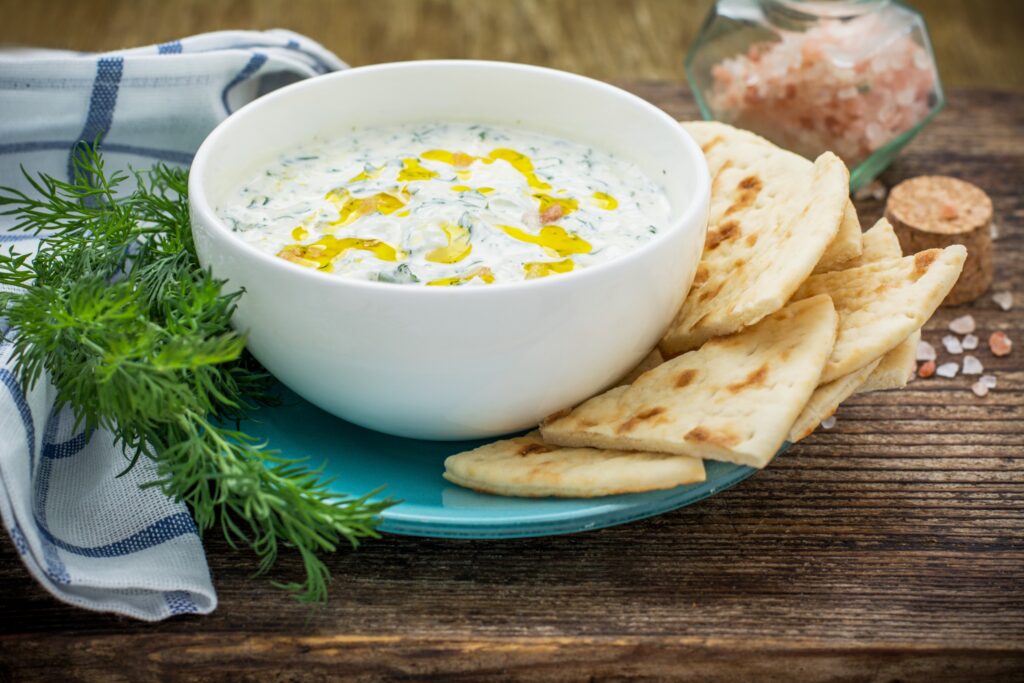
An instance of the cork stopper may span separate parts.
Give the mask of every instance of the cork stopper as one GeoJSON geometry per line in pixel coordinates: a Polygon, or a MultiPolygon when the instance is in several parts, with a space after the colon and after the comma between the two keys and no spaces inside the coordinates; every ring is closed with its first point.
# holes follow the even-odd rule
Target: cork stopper
{"type": "Polygon", "coordinates": [[[942,305],[955,305],[975,300],[989,288],[992,278],[991,233],[990,229],[993,213],[992,202],[985,192],[973,184],[955,178],[943,176],[922,176],[904,181],[890,191],[884,214],[894,228],[904,254],[910,254],[933,248],[942,248],[956,243],[967,247],[968,256],[959,280],[944,301],[942,305]]]}

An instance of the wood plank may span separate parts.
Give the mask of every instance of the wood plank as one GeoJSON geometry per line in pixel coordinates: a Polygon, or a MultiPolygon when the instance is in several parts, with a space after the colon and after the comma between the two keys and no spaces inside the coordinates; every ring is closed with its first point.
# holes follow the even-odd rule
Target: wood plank
{"type": "MultiPolygon", "coordinates": [[[[157,0],[50,0],[43,2],[0,0],[0,16],[17,16],[17,21],[0,22],[0,41],[92,51],[159,43],[198,33],[217,30],[287,28],[308,35],[353,65],[430,58],[463,58],[503,60],[545,65],[606,79],[682,79],[683,56],[696,37],[712,0],[530,0],[481,2],[477,0],[183,0],[162,3],[157,0]]],[[[949,86],[1024,88],[1024,43],[1019,29],[1024,23],[1024,2],[992,0],[981,5],[960,0],[914,0],[913,4],[927,19],[943,80],[949,86]]]]}
{"type": "Polygon", "coordinates": [[[761,683],[788,683],[796,678],[807,681],[892,681],[933,683],[938,675],[946,683],[964,681],[1017,682],[1024,658],[1019,652],[980,650],[963,645],[952,650],[937,650],[908,643],[895,648],[824,648],[809,642],[780,653],[771,642],[698,638],[429,638],[314,636],[256,636],[143,638],[70,640],[64,637],[27,642],[20,653],[34,665],[19,668],[18,681],[53,681],[50,656],[53,651],[75,648],[79,665],[65,673],[68,679],[109,683],[155,681],[268,680],[270,671],[288,672],[280,679],[296,682],[331,680],[362,681],[390,680],[489,681],[581,681],[578,671],[589,671],[589,680],[664,679],[710,683],[755,680],[761,683]],[[838,672],[859,672],[856,676],[839,678],[838,672]]]}

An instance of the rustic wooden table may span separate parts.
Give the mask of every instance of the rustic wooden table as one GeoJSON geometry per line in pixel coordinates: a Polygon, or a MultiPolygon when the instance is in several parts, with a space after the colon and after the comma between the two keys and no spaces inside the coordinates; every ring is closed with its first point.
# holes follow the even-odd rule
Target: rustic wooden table
{"type": "MultiPolygon", "coordinates": [[[[602,79],[680,79],[684,55],[696,37],[712,0],[357,0],[51,0],[0,0],[0,17],[17,17],[16,21],[0,21],[0,42],[95,51],[158,43],[201,32],[217,30],[287,28],[312,37],[354,66],[391,61],[430,58],[469,58],[527,62],[563,69],[602,79]]],[[[1012,0],[910,0],[926,19],[945,85],[1024,89],[1024,2],[1012,0]]]]}
{"type": "MultiPolygon", "coordinates": [[[[937,345],[949,320],[969,309],[983,333],[1004,329],[1019,346],[1009,357],[995,358],[984,348],[977,353],[1000,385],[984,400],[969,392],[969,378],[919,380],[903,391],[856,396],[839,410],[837,426],[801,442],[758,475],[704,502],[654,519],[581,535],[509,541],[452,541],[390,537],[329,559],[335,578],[330,606],[312,611],[251,576],[255,564],[212,536],[206,546],[222,605],[212,616],[176,618],[154,626],[78,610],[56,602],[28,577],[6,535],[0,545],[0,680],[316,680],[329,676],[357,679],[424,677],[438,680],[507,679],[562,680],[661,677],[707,681],[1019,681],[1024,679],[1024,195],[1024,94],[974,90],[952,92],[949,106],[882,178],[887,185],[916,174],[945,173],[972,180],[991,194],[999,221],[995,290],[1015,290],[1019,308],[1003,313],[986,297],[970,307],[939,311],[924,336],[937,345]]],[[[625,85],[681,119],[695,116],[694,106],[681,85],[652,82],[625,85]]],[[[858,202],[865,225],[881,215],[881,201],[858,202]]],[[[281,573],[298,570],[290,559],[281,573]]]]}

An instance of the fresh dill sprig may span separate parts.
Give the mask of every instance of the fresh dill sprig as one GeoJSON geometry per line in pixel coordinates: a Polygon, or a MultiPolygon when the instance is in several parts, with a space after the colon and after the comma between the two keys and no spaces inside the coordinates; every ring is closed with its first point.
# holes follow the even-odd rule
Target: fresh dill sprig
{"type": "Polygon", "coordinates": [[[0,311],[7,316],[14,371],[25,386],[32,386],[46,371],[56,388],[58,406],[69,406],[84,430],[109,429],[130,458],[126,470],[142,456],[154,460],[158,479],[148,484],[189,505],[200,531],[219,525],[231,546],[248,545],[260,557],[259,574],[271,569],[281,549],[297,550],[305,566],[305,581],[281,584],[306,601],[325,601],[330,575],[320,555],[335,550],[344,541],[355,547],[361,538],[377,536],[378,515],[394,501],[335,495],[319,469],[270,450],[268,446],[231,427],[258,405],[270,402],[270,377],[244,350],[245,340],[229,326],[240,292],[224,292],[224,283],[199,266],[191,234],[187,196],[187,171],[160,165],[135,175],[136,189],[119,197],[128,174],[105,172],[102,156],[89,145],[80,145],[74,157],[75,178],[71,182],[25,173],[33,192],[0,187],[0,215],[14,216],[17,228],[42,236],[36,255],[0,252],[0,284],[11,288],[0,292],[0,311]]]}

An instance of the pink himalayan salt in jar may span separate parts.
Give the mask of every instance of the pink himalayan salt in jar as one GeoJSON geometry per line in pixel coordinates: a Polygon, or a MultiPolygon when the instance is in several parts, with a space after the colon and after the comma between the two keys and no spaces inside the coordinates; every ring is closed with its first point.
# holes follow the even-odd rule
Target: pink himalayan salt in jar
{"type": "Polygon", "coordinates": [[[912,136],[943,105],[942,91],[923,20],[915,11],[886,0],[718,0],[687,60],[687,72],[704,116],[754,131],[780,145],[811,158],[828,149],[841,156],[850,168],[854,188],[876,176],[912,136]]]}

